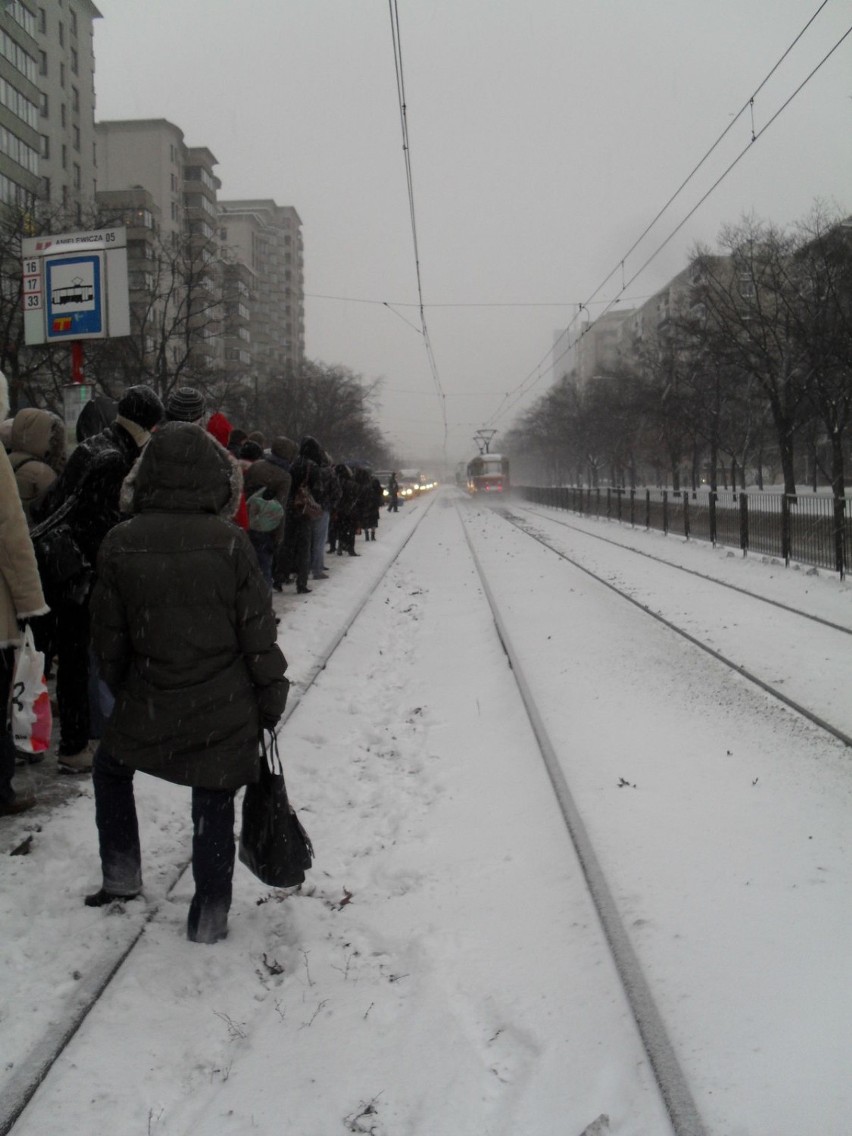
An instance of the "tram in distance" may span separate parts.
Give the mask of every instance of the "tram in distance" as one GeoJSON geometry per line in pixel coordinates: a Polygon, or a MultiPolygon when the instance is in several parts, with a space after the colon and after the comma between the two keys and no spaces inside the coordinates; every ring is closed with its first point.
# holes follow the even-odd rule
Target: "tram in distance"
{"type": "Polygon", "coordinates": [[[485,453],[476,456],[467,464],[467,489],[470,494],[488,493],[508,494],[510,488],[510,478],[509,461],[507,457],[494,453],[485,453]]]}

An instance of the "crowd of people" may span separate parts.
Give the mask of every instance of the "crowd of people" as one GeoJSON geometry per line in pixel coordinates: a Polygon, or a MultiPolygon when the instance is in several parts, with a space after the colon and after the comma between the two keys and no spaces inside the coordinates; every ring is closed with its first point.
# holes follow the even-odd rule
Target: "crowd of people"
{"type": "MultiPolygon", "coordinates": [[[[116,403],[101,395],[85,405],[76,425],[76,445],[67,453],[65,422],[47,409],[27,408],[8,418],[8,387],[0,372],[0,695],[0,817],[32,809],[36,799],[13,788],[16,764],[44,757],[17,751],[8,721],[15,653],[27,624],[50,672],[56,666],[57,769],[68,774],[92,775],[103,884],[84,901],[92,908],[138,896],[142,891],[141,855],[132,782],[137,770],[192,787],[194,895],[186,928],[191,941],[214,942],[226,935],[234,859],[234,793],[258,777],[258,740],[263,729],[275,729],[287,699],[286,661],[279,647],[271,594],[295,583],[297,594],[310,594],[309,582],[328,578],[326,555],[357,556],[357,535],[374,541],[385,491],[363,464],[336,463],[313,436],[295,441],[237,428],[220,412],[209,414],[200,391],[178,386],[163,403],[152,387],[130,386],[116,403]]],[[[396,504],[392,477],[389,504],[396,504]]]]}

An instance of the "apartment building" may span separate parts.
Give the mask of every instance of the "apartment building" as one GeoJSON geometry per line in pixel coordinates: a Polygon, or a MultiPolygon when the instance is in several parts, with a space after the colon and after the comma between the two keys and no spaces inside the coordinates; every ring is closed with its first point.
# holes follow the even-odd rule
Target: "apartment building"
{"type": "Polygon", "coordinates": [[[39,86],[39,48],[37,38],[37,13],[20,0],[0,5],[0,204],[24,211],[31,208],[39,192],[40,118],[41,94],[39,86]]]}
{"type": "Polygon", "coordinates": [[[224,261],[244,263],[251,270],[253,283],[250,328],[251,352],[256,371],[272,376],[296,367],[303,361],[305,346],[304,311],[304,265],[301,221],[295,207],[279,205],[270,198],[219,201],[219,237],[224,261]]]}
{"type": "Polygon", "coordinates": [[[633,308],[605,313],[593,322],[575,324],[571,327],[554,333],[554,379],[573,378],[581,388],[591,379],[613,368],[617,363],[622,349],[624,328],[633,314],[633,308]]]}
{"type": "Polygon", "coordinates": [[[91,0],[56,0],[39,4],[31,0],[14,0],[23,8],[28,8],[35,17],[35,34],[38,56],[38,85],[40,89],[39,148],[40,197],[50,208],[60,211],[63,227],[87,225],[97,187],[97,155],[95,133],[95,109],[93,24],[102,15],[91,0]]]}
{"type": "Polygon", "coordinates": [[[99,189],[95,198],[110,223],[128,223],[128,265],[131,282],[145,283],[149,293],[130,294],[140,313],[142,303],[155,309],[149,323],[162,336],[172,334],[172,352],[184,351],[191,338],[194,365],[201,367],[222,366],[225,361],[223,330],[224,306],[216,227],[219,180],[215,173],[217,158],[207,147],[187,147],[182,130],[166,119],[106,120],[96,125],[99,166],[99,189]]]}

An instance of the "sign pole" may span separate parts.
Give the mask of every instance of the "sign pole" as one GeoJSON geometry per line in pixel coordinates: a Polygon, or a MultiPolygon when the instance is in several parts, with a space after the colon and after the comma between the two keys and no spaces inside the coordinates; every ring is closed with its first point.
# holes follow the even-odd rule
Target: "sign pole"
{"type": "Polygon", "coordinates": [[[84,379],[83,370],[84,349],[82,340],[75,340],[71,342],[71,378],[73,384],[82,384],[84,379]]]}

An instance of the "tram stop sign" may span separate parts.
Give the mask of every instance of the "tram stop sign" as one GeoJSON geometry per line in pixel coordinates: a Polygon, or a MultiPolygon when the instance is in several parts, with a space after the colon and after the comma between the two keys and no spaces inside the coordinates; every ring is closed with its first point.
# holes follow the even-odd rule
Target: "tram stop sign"
{"type": "Polygon", "coordinates": [[[87,339],[100,339],[130,334],[126,229],[122,227],[88,232],[28,238],[22,240],[23,272],[23,298],[25,342],[30,345],[87,339]]]}

